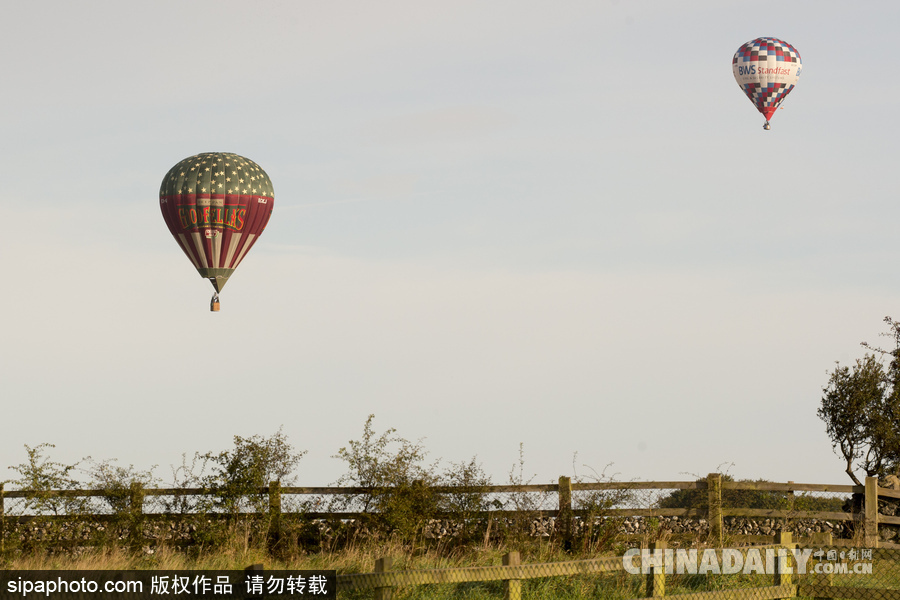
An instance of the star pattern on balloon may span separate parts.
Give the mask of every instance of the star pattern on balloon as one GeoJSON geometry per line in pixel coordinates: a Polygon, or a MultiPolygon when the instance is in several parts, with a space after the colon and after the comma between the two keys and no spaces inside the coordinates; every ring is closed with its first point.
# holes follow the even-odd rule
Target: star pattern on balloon
{"type": "Polygon", "coordinates": [[[161,197],[176,194],[249,194],[272,198],[274,194],[271,182],[266,173],[254,162],[229,153],[204,153],[184,159],[172,168],[164,179],[160,192],[161,197]]]}

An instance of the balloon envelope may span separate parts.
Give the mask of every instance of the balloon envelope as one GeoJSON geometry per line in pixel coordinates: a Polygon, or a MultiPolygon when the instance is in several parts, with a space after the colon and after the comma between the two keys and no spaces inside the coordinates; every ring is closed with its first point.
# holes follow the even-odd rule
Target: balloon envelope
{"type": "Polygon", "coordinates": [[[733,58],[733,74],[738,84],[747,96],[768,121],[788,94],[792,91],[799,78],[802,66],[800,56],[796,49],[786,42],[772,37],[760,37],[744,44],[738,49],[733,58]]]}
{"type": "Polygon", "coordinates": [[[161,211],[169,230],[202,277],[209,279],[218,293],[235,269],[266,227],[274,205],[274,192],[270,178],[255,162],[233,153],[212,152],[199,154],[180,161],[164,177],[159,193],[161,211]]]}

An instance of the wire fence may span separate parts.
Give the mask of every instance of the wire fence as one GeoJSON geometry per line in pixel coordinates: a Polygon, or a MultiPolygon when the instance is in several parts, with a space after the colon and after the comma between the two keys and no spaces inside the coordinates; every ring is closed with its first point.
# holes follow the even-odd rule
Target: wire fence
{"type": "Polygon", "coordinates": [[[517,551],[503,555],[503,565],[420,571],[394,571],[389,558],[379,559],[374,573],[338,575],[338,589],[344,597],[366,597],[366,591],[375,590],[376,598],[427,597],[416,593],[421,586],[445,588],[440,591],[432,590],[428,597],[486,597],[502,595],[511,599],[533,596],[557,597],[644,598],[671,595],[699,600],[731,599],[786,598],[796,596],[797,587],[792,578],[792,552],[796,547],[786,535],[777,543],[763,548],[672,550],[662,541],[643,552],[603,558],[536,564],[522,564],[517,551]],[[754,568],[745,571],[744,563],[754,559],[754,568]],[[458,593],[464,585],[464,593],[458,593]]]}

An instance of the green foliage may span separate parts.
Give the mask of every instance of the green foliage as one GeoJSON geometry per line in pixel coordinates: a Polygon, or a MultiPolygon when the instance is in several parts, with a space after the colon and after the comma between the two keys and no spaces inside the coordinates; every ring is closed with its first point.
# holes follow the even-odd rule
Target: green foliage
{"type": "Polygon", "coordinates": [[[477,458],[473,456],[468,462],[451,463],[445,470],[441,478],[441,485],[456,487],[454,492],[441,495],[441,508],[453,515],[453,519],[461,528],[458,535],[457,543],[465,543],[474,540],[479,533],[482,520],[477,513],[496,507],[496,503],[490,503],[485,489],[493,483],[490,476],[485,473],[481,465],[477,462],[477,458]]]}
{"type": "MultiPolygon", "coordinates": [[[[815,511],[840,511],[844,498],[814,496],[807,493],[796,494],[780,491],[748,489],[722,489],[722,503],[724,508],[738,508],[815,511]]],[[[708,493],[707,489],[676,489],[658,500],[658,508],[693,508],[707,511],[709,506],[708,493]]],[[[742,479],[738,482],[761,484],[770,482],[763,479],[752,480],[742,479]]],[[[732,475],[722,474],[722,482],[735,482],[732,475]]],[[[707,478],[698,478],[698,482],[705,483],[707,478]]]]}
{"type": "MultiPolygon", "coordinates": [[[[202,488],[208,475],[207,471],[209,460],[196,452],[189,462],[186,453],[182,453],[182,465],[177,467],[171,466],[171,480],[169,487],[178,491],[202,488]]],[[[162,497],[161,504],[164,512],[169,513],[186,514],[208,512],[212,507],[212,503],[208,502],[204,497],[184,495],[176,493],[173,497],[162,497]]]]}
{"type": "MultiPolygon", "coordinates": [[[[573,490],[572,512],[560,511],[554,524],[539,510],[556,506],[556,491],[488,492],[492,482],[475,457],[438,470],[438,463],[429,464],[423,444],[403,438],[392,428],[380,433],[374,428],[374,415],[369,415],[359,439],[351,440],[334,455],[345,463],[346,473],[335,483],[356,489],[317,509],[362,514],[360,519],[337,515],[327,522],[311,518],[303,504],[289,503],[284,513],[270,509],[267,488],[272,481],[291,485],[294,471],[306,452],[295,450],[280,428],[273,436],[234,437],[233,448],[218,452],[195,453],[191,461],[184,454],[181,466],[172,470],[173,490],[165,496],[148,495],[143,500],[141,490],[160,485],[152,471],[119,466],[114,459],[96,462],[89,458],[70,466],[48,458],[49,443],[26,448],[27,460],[11,468],[19,476],[11,481],[16,487],[36,491],[36,497],[15,501],[11,514],[33,514],[39,517],[20,528],[16,522],[13,542],[6,541],[7,554],[28,548],[43,549],[82,544],[114,548],[125,544],[140,551],[147,535],[163,545],[186,546],[192,551],[244,552],[254,548],[280,560],[307,551],[329,552],[359,545],[396,544],[405,548],[439,548],[449,555],[477,544],[481,552],[495,545],[508,549],[551,548],[590,555],[615,547],[622,520],[610,511],[623,505],[707,509],[708,495],[706,489],[676,490],[657,502],[638,498],[635,491],[619,489],[573,490]],[[95,510],[101,501],[57,492],[87,488],[105,490],[108,509],[95,510]],[[109,513],[101,519],[53,520],[53,515],[109,513]],[[166,523],[146,516],[146,512],[175,513],[166,523]],[[90,478],[87,487],[74,478],[78,470],[90,478]],[[439,536],[432,536],[432,527],[441,527],[439,536]]],[[[752,489],[723,489],[725,507],[839,511],[841,499],[752,489]]],[[[527,487],[536,477],[526,472],[524,445],[519,445],[519,459],[509,470],[509,484],[527,487]]],[[[615,482],[605,471],[585,476],[573,473],[573,484],[615,482]]],[[[660,519],[651,516],[646,522],[659,531],[660,519]]],[[[735,480],[725,473],[726,483],[735,480]]]]}
{"type": "MultiPolygon", "coordinates": [[[[493,538],[502,539],[512,548],[523,549],[531,539],[531,532],[533,523],[540,518],[541,497],[533,493],[516,491],[508,493],[504,502],[495,508],[500,508],[514,512],[497,521],[493,538]]],[[[508,475],[507,484],[517,486],[523,486],[532,484],[536,474],[526,476],[524,444],[520,442],[517,461],[511,465],[508,475]]]]}
{"type": "Polygon", "coordinates": [[[267,438],[257,435],[246,438],[234,435],[234,445],[232,449],[214,453],[209,452],[198,457],[205,468],[209,465],[213,472],[201,478],[202,487],[214,494],[217,508],[233,514],[250,511],[264,513],[268,506],[268,495],[260,492],[260,488],[268,486],[271,481],[290,483],[289,478],[307,451],[295,451],[280,427],[276,433],[267,438]]]}
{"type": "MultiPolygon", "coordinates": [[[[607,514],[608,510],[633,502],[635,495],[632,490],[622,489],[615,489],[611,490],[595,490],[579,493],[574,509],[586,511],[590,514],[599,515],[607,514]]],[[[598,473],[595,469],[588,467],[591,475],[579,474],[575,468],[577,453],[573,456],[573,483],[612,483],[616,481],[616,476],[606,474],[612,463],[606,465],[602,471],[598,473]]]]}
{"type": "MultiPolygon", "coordinates": [[[[579,550],[586,553],[598,552],[609,548],[613,543],[618,529],[624,519],[612,516],[611,509],[634,502],[634,491],[621,489],[595,490],[578,492],[573,499],[573,508],[583,512],[581,519],[584,526],[578,541],[580,546],[579,550]]],[[[608,475],[607,471],[612,465],[608,463],[600,473],[589,467],[591,475],[579,475],[575,468],[577,453],[573,457],[573,483],[611,483],[616,480],[614,475],[608,475]]]]}
{"type": "Polygon", "coordinates": [[[51,460],[47,454],[48,450],[54,448],[53,444],[43,443],[33,447],[25,445],[27,461],[9,468],[17,473],[18,477],[2,482],[12,484],[18,489],[31,491],[34,495],[20,500],[12,508],[12,512],[34,517],[26,523],[14,525],[8,522],[3,523],[4,534],[16,530],[17,536],[6,535],[7,540],[3,549],[7,555],[18,553],[41,554],[73,535],[85,539],[97,539],[97,532],[101,529],[90,523],[77,523],[73,526],[52,517],[59,516],[75,516],[92,513],[89,498],[64,494],[82,487],[75,477],[80,463],[66,464],[51,460]]]}
{"type": "Polygon", "coordinates": [[[477,457],[473,457],[467,462],[452,463],[445,470],[441,477],[441,485],[459,488],[452,493],[444,494],[444,509],[465,519],[471,518],[476,512],[489,510],[492,505],[487,499],[486,488],[492,485],[491,477],[484,472],[481,464],[477,462],[477,457]]]}
{"type": "Polygon", "coordinates": [[[373,425],[374,415],[368,415],[361,439],[349,441],[348,446],[340,448],[334,457],[346,462],[347,472],[337,480],[336,485],[368,488],[364,493],[343,498],[337,501],[339,511],[355,506],[370,517],[366,520],[383,533],[394,534],[404,539],[409,539],[420,533],[424,527],[440,508],[439,495],[431,488],[439,483],[434,466],[425,465],[424,461],[427,454],[421,442],[412,442],[396,435],[396,430],[391,428],[377,436],[373,425]]]}
{"type": "Polygon", "coordinates": [[[146,471],[137,470],[133,465],[123,467],[116,464],[116,459],[107,459],[99,462],[91,461],[92,465],[86,472],[90,478],[88,484],[90,488],[103,490],[107,494],[102,498],[116,514],[126,513],[131,508],[132,486],[137,485],[144,488],[157,486],[160,480],[153,475],[154,467],[146,471]]]}
{"type": "Polygon", "coordinates": [[[66,464],[51,460],[45,453],[48,449],[55,448],[55,444],[43,443],[33,447],[25,445],[27,456],[26,462],[8,468],[19,474],[18,478],[7,480],[3,483],[12,483],[16,488],[38,492],[36,496],[24,499],[23,512],[41,515],[77,514],[84,511],[88,503],[86,499],[81,497],[61,496],[52,493],[53,490],[75,490],[80,488],[79,481],[74,478],[80,463],[66,464]]]}
{"type": "Polygon", "coordinates": [[[889,351],[862,344],[889,360],[887,369],[876,355],[868,353],[851,367],[838,365],[829,376],[817,414],[825,423],[827,433],[836,452],[840,453],[845,463],[845,472],[858,485],[862,485],[854,470],[861,469],[868,476],[883,477],[889,474],[900,475],[900,324],[889,317],[884,318],[890,329],[885,335],[893,338],[895,348],[889,351]]]}
{"type": "Polygon", "coordinates": [[[270,542],[270,534],[273,530],[280,534],[280,522],[275,522],[269,514],[269,495],[263,490],[273,481],[290,485],[294,480],[293,473],[306,451],[298,451],[291,445],[280,427],[276,433],[268,437],[257,435],[249,437],[233,436],[233,448],[218,452],[195,453],[190,460],[183,454],[181,466],[172,468],[172,487],[176,490],[203,489],[206,495],[176,495],[162,499],[161,506],[165,512],[185,515],[177,521],[180,540],[189,543],[194,550],[217,548],[227,552],[232,545],[245,549],[258,546],[265,548],[270,542]]]}
{"type": "MultiPolygon", "coordinates": [[[[518,486],[531,485],[536,474],[532,474],[526,478],[524,443],[519,442],[518,461],[512,465],[508,474],[508,484],[518,486]]],[[[509,495],[509,499],[504,506],[506,508],[519,511],[530,511],[539,509],[537,502],[534,497],[526,492],[514,492],[509,495]]]]}

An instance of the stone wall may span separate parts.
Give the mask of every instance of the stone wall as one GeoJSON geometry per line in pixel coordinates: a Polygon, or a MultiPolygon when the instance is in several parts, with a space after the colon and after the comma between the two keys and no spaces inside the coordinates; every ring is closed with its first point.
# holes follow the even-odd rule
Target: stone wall
{"type": "MultiPolygon", "coordinates": [[[[780,519],[733,517],[724,517],[725,535],[746,535],[773,536],[780,531],[789,531],[798,537],[809,537],[814,535],[831,533],[835,538],[852,537],[852,530],[849,522],[833,521],[814,519],[799,519],[786,522],[780,519]]],[[[704,538],[709,532],[709,522],[702,518],[668,517],[629,517],[614,519],[617,535],[639,536],[647,535],[654,538],[665,531],[679,536],[692,535],[704,538]]],[[[426,531],[426,537],[431,538],[451,537],[459,531],[459,527],[450,520],[443,519],[432,521],[426,531]]],[[[534,518],[530,523],[530,535],[538,537],[550,537],[556,525],[556,519],[552,517],[534,518]]],[[[575,536],[584,535],[587,523],[576,516],[573,523],[575,536]]],[[[603,527],[604,517],[595,521],[595,526],[603,527]]]]}

